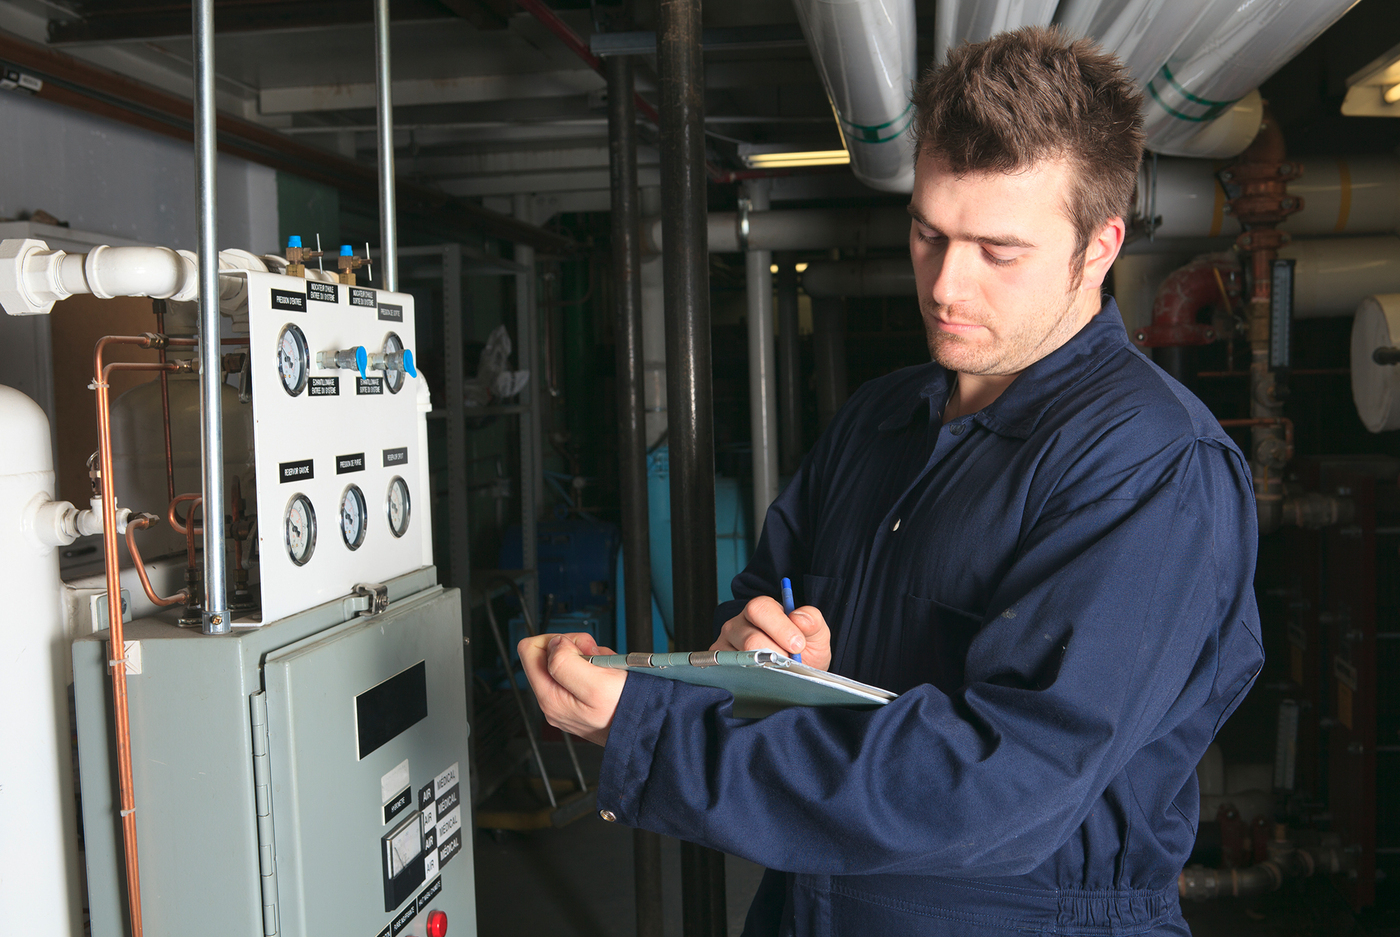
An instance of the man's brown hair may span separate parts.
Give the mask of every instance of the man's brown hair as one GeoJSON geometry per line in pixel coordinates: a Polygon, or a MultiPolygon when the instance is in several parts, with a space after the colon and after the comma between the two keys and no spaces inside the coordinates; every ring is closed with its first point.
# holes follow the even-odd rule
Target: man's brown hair
{"type": "Polygon", "coordinates": [[[1116,216],[1129,219],[1144,142],[1141,112],[1142,98],[1122,63],[1087,40],[1072,40],[1057,27],[1024,27],[976,44],[965,44],[951,51],[946,64],[929,69],[914,87],[916,153],[944,161],[954,173],[1022,171],[1045,159],[1065,159],[1072,169],[1066,212],[1078,236],[1073,269],[1080,270],[1090,240],[1107,220],[1116,216]]]}

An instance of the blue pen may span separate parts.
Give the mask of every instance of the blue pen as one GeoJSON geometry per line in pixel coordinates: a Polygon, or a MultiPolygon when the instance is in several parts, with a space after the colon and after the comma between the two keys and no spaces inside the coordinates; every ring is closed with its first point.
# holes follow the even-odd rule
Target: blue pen
{"type": "MultiPolygon", "coordinates": [[[[795,604],[790,578],[782,578],[780,582],[782,602],[785,613],[790,616],[795,610],[795,604]]],[[[802,660],[801,653],[794,653],[791,658],[796,662],[801,664],[802,660]]]]}

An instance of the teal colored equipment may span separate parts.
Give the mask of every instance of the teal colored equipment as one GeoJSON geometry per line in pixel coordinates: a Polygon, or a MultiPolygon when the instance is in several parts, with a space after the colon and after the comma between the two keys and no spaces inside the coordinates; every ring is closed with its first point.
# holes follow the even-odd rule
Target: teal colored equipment
{"type": "MultiPolygon", "coordinates": [[[[674,633],[669,464],[669,452],[667,446],[659,446],[648,454],[647,463],[650,550],[653,602],[653,646],[655,651],[666,651],[672,648],[668,636],[674,633]]],[[[733,598],[731,580],[746,566],[752,550],[752,536],[749,510],[737,479],[717,475],[715,482],[717,575],[718,601],[723,602],[733,598]]],[[[617,616],[617,652],[626,654],[623,567],[619,550],[616,577],[617,616]]]]}

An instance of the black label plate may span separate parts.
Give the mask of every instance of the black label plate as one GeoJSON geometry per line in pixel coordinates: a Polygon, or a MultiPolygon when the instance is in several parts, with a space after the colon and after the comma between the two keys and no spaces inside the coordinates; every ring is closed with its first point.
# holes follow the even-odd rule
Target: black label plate
{"type": "Polygon", "coordinates": [[[290,312],[307,312],[307,299],[306,294],[277,289],[273,288],[270,292],[271,307],[275,310],[290,312]]]}
{"type": "Polygon", "coordinates": [[[407,465],[408,459],[408,452],[407,447],[399,447],[401,448],[387,449],[383,450],[383,467],[394,467],[407,465]]]}
{"type": "Polygon", "coordinates": [[[356,377],[356,395],[383,395],[383,378],[379,377],[372,377],[364,378],[356,377]]]}
{"type": "Polygon", "coordinates": [[[382,303],[378,305],[378,319],[384,321],[403,322],[403,307],[400,305],[386,304],[382,303]]]}
{"type": "Polygon", "coordinates": [[[313,281],[307,281],[307,300],[331,304],[339,304],[339,288],[336,284],[313,281]]]}
{"type": "Polygon", "coordinates": [[[308,459],[295,461],[279,463],[279,477],[280,483],[285,483],[312,479],[314,475],[314,460],[308,459]]]}
{"type": "Polygon", "coordinates": [[[339,396],[339,376],[317,377],[312,376],[309,380],[309,396],[313,397],[322,396],[339,396]]]}
{"type": "Polygon", "coordinates": [[[364,453],[354,453],[356,454],[340,455],[336,457],[336,474],[342,474],[364,471],[366,466],[365,463],[364,453]]]}
{"type": "Polygon", "coordinates": [[[372,289],[361,288],[357,287],[349,287],[349,301],[352,306],[375,309],[378,305],[376,291],[372,289]]]}

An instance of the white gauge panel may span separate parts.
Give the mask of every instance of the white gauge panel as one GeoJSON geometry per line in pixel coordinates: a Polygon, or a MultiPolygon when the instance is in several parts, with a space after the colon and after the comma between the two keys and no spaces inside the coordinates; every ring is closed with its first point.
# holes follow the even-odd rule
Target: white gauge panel
{"type": "Polygon", "coordinates": [[[356,368],[325,368],[335,352],[362,347],[370,355],[413,350],[414,310],[411,295],[251,271],[248,284],[261,595],[261,624],[348,595],[358,583],[382,581],[432,563],[426,489],[425,415],[418,410],[421,376],[370,367],[363,378],[356,368]]]}

